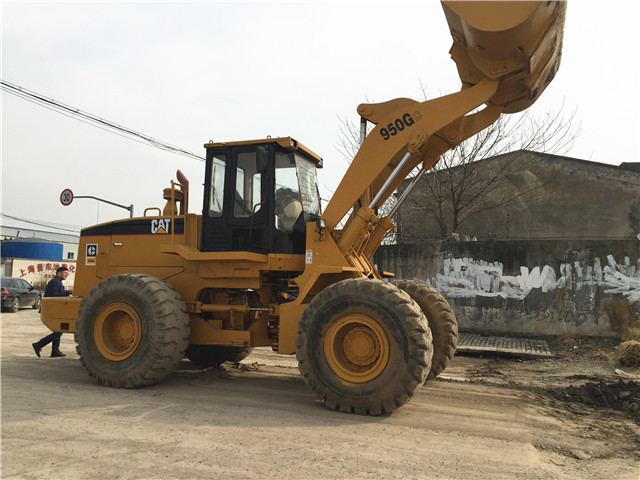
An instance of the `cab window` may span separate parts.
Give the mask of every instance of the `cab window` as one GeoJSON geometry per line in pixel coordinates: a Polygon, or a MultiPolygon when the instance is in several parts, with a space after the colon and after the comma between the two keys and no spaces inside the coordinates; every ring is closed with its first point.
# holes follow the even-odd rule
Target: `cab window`
{"type": "Polygon", "coordinates": [[[258,212],[262,208],[261,193],[262,174],[258,170],[256,151],[252,152],[238,153],[237,158],[236,183],[235,188],[234,216],[237,218],[246,218],[258,212]]]}
{"type": "Polygon", "coordinates": [[[211,183],[211,188],[209,206],[209,216],[214,217],[221,217],[223,212],[224,187],[224,183],[226,168],[226,155],[215,155],[213,159],[213,163],[211,183]]]}
{"type": "Polygon", "coordinates": [[[286,232],[291,232],[297,219],[303,210],[300,195],[296,167],[293,154],[277,152],[275,162],[276,171],[275,174],[275,224],[277,229],[286,232]]]}

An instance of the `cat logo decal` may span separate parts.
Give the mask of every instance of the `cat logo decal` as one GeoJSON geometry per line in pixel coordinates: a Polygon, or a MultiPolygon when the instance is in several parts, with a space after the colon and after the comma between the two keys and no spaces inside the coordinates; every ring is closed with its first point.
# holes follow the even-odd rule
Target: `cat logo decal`
{"type": "Polygon", "coordinates": [[[153,219],[151,222],[151,234],[166,234],[170,233],[170,227],[171,219],[164,219],[153,219]]]}

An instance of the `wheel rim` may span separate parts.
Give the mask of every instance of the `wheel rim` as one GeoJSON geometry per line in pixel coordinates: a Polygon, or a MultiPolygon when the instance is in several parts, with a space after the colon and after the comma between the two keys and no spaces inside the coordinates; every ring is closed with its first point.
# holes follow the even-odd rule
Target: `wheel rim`
{"type": "Polygon", "coordinates": [[[18,298],[16,298],[13,300],[12,307],[12,311],[16,312],[18,311],[20,306],[20,302],[18,298]]]}
{"type": "Polygon", "coordinates": [[[338,320],[331,325],[324,340],[324,352],[330,368],[337,375],[343,380],[353,383],[365,383],[377,377],[386,367],[389,357],[389,342],[386,334],[382,327],[374,320],[366,315],[352,314],[338,320]]]}
{"type": "Polygon", "coordinates": [[[94,328],[94,340],[97,347],[101,354],[109,360],[118,361],[124,360],[133,354],[137,348],[140,342],[142,334],[142,324],[139,316],[135,309],[126,303],[117,302],[108,305],[100,312],[95,321],[94,328]]]}

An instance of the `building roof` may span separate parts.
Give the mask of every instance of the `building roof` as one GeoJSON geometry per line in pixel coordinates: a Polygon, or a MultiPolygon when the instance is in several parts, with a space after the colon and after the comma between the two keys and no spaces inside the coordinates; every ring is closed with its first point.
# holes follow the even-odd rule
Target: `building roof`
{"type": "Polygon", "coordinates": [[[5,237],[22,241],[29,241],[25,239],[34,238],[60,243],[79,244],[79,234],[75,235],[70,233],[56,232],[19,227],[0,225],[0,237],[7,238],[5,237]]]}
{"type": "Polygon", "coordinates": [[[6,239],[8,240],[3,240],[4,243],[60,243],[55,241],[41,238],[33,237],[16,237],[18,238],[6,239]]]}
{"type": "MultiPolygon", "coordinates": [[[[623,162],[618,165],[598,162],[572,157],[523,149],[521,149],[477,160],[473,163],[496,160],[501,158],[510,156],[516,154],[520,154],[525,153],[537,156],[543,158],[556,159],[571,162],[575,162],[580,163],[594,167],[607,168],[618,170],[622,169],[634,171],[640,171],[640,162],[623,162]]],[[[452,168],[458,168],[456,166],[452,168]]]]}
{"type": "Polygon", "coordinates": [[[620,163],[619,168],[620,168],[633,171],[640,172],[640,162],[624,162],[620,163]]]}
{"type": "MultiPolygon", "coordinates": [[[[547,153],[538,152],[524,149],[521,149],[481,159],[470,162],[464,165],[480,165],[484,162],[495,162],[501,159],[518,154],[526,154],[535,156],[544,159],[560,161],[567,164],[571,163],[583,165],[592,169],[605,169],[612,173],[616,172],[620,174],[628,172],[640,173],[640,162],[623,162],[618,165],[604,163],[547,153]]],[[[403,181],[403,186],[401,190],[409,183],[413,180],[413,177],[409,177],[403,181]]],[[[451,171],[461,168],[463,165],[461,164],[450,167],[451,171]]],[[[429,170],[424,175],[430,175],[434,173],[434,170],[429,170]]]]}

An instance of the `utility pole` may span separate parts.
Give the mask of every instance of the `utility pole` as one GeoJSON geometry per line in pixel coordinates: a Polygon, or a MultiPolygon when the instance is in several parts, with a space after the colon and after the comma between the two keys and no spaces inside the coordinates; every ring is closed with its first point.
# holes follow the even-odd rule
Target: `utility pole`
{"type": "Polygon", "coordinates": [[[129,206],[122,205],[114,202],[97,197],[93,196],[74,196],[73,192],[69,189],[66,189],[61,192],[60,199],[62,205],[67,206],[71,204],[74,198],[88,198],[93,199],[112,205],[128,210],[130,214],[130,218],[133,218],[133,211],[134,207],[133,204],[129,206]]]}

